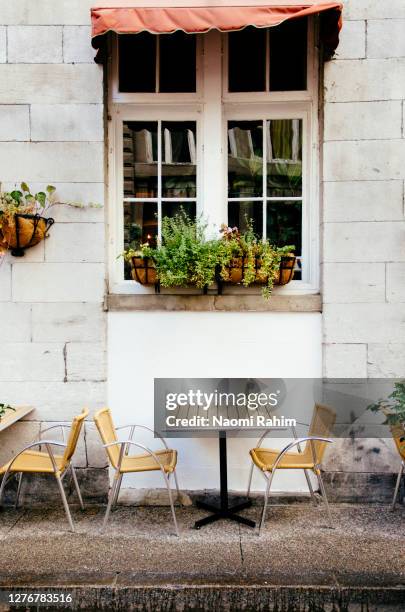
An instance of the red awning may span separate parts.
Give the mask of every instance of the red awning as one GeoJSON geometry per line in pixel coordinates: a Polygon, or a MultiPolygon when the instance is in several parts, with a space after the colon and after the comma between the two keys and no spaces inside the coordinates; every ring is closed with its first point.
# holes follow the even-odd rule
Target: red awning
{"type": "Polygon", "coordinates": [[[146,31],[155,34],[169,34],[179,30],[189,33],[205,33],[213,29],[225,32],[240,30],[248,26],[263,28],[276,26],[287,20],[322,13],[322,38],[327,52],[330,56],[338,45],[341,22],[342,3],[317,0],[267,0],[266,5],[250,6],[216,6],[193,6],[193,1],[186,7],[137,7],[135,1],[131,3],[126,0],[111,0],[104,2],[105,6],[100,6],[101,2],[91,10],[92,22],[92,43],[95,48],[100,48],[102,37],[109,32],[120,34],[135,34],[146,31]]]}

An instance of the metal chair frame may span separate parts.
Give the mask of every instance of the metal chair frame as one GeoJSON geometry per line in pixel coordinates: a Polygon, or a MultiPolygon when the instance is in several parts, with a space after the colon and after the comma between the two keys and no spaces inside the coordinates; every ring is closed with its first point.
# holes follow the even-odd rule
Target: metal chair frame
{"type": "Polygon", "coordinates": [[[391,506],[391,511],[394,511],[398,496],[402,477],[405,473],[405,461],[403,460],[402,460],[396,483],[393,499],[391,506]]]}
{"type": "MultiPolygon", "coordinates": [[[[102,445],[106,449],[116,446],[120,446],[120,452],[117,467],[112,466],[115,471],[113,482],[109,495],[108,503],[102,526],[101,531],[105,529],[110,513],[115,507],[117,503],[122,481],[124,475],[121,471],[122,464],[124,457],[128,456],[131,445],[139,448],[153,457],[162,473],[168,493],[176,535],[179,536],[179,531],[175,513],[170,481],[171,473],[166,473],[163,465],[154,451],[142,444],[133,441],[133,436],[136,429],[142,429],[151,432],[162,442],[164,447],[168,450],[170,450],[164,438],[153,430],[145,426],[136,424],[132,424],[115,428],[117,432],[126,429],[130,429],[129,438],[126,440],[113,442],[102,445]]],[[[178,500],[180,503],[181,495],[177,478],[176,469],[172,472],[174,477],[178,500]]]]}
{"type": "MultiPolygon", "coordinates": [[[[15,472],[11,469],[16,459],[26,451],[37,446],[42,450],[42,446],[45,446],[54,470],[53,473],[56,479],[66,515],[71,531],[75,533],[75,528],[62,482],[69,469],[70,469],[74,485],[79,501],[81,509],[84,510],[84,505],[76,474],[75,468],[70,460],[64,470],[60,472],[57,466],[53,452],[52,446],[56,446],[66,448],[67,446],[65,436],[64,429],[70,429],[71,425],[65,425],[59,424],[47,428],[41,431],[38,439],[23,448],[12,460],[3,477],[0,488],[0,508],[3,494],[8,480],[15,476],[18,478],[18,484],[15,505],[16,510],[19,506],[23,476],[24,472],[15,472]],[[60,427],[62,431],[63,442],[52,440],[44,440],[40,437],[45,433],[60,427]]],[[[36,474],[41,472],[32,472],[36,474]]],[[[44,472],[45,475],[50,472],[44,472]]]]}
{"type": "MultiPolygon", "coordinates": [[[[322,498],[325,504],[327,514],[330,528],[333,528],[331,514],[321,473],[321,466],[317,459],[314,445],[314,441],[318,441],[332,444],[333,440],[327,438],[312,436],[307,436],[293,441],[283,448],[278,455],[270,471],[259,470],[266,480],[266,485],[263,509],[258,532],[259,536],[264,525],[271,485],[276,471],[280,462],[285,454],[289,452],[292,448],[297,447],[299,453],[302,453],[301,444],[309,442],[311,449],[314,465],[313,471],[317,477],[322,498]]],[[[310,480],[308,470],[304,470],[308,486],[314,505],[318,505],[310,480]]],[[[255,465],[252,460],[249,478],[247,496],[249,499],[253,473],[253,469],[255,465]]],[[[256,448],[259,448],[267,435],[272,430],[266,430],[259,439],[256,448]]]]}

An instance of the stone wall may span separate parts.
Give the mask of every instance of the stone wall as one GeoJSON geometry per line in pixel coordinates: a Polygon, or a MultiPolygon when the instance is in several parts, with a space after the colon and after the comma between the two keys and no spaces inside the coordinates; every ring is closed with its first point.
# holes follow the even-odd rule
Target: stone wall
{"type": "MultiPolygon", "coordinates": [[[[93,410],[106,402],[106,373],[105,358],[106,318],[103,309],[105,286],[105,223],[103,207],[82,209],[61,206],[53,208],[52,215],[56,221],[47,240],[27,252],[23,259],[8,257],[0,269],[0,402],[35,405],[35,410],[29,417],[1,434],[0,463],[36,437],[41,428],[59,422],[67,422],[87,404],[93,410]]],[[[59,200],[103,204],[105,187],[104,145],[103,70],[93,62],[94,54],[90,45],[90,1],[18,0],[11,2],[0,0],[0,180],[5,190],[25,180],[34,190],[51,183],[56,186],[59,200]]],[[[105,456],[91,424],[86,426],[77,459],[82,476],[92,483],[98,475],[82,471],[106,466],[105,456]]]]}
{"type": "MultiPolygon", "coordinates": [[[[401,1],[381,2],[374,0],[347,0],[345,4],[344,25],[336,59],[325,65],[324,95],[323,196],[323,260],[324,375],[335,377],[400,377],[405,375],[405,222],[404,212],[405,146],[404,113],[405,85],[405,4],[401,1]]],[[[379,442],[371,441],[357,445],[350,443],[346,449],[349,461],[339,463],[338,453],[330,453],[330,470],[363,472],[365,483],[369,472],[391,472],[399,467],[398,458],[388,438],[379,442]]]]}

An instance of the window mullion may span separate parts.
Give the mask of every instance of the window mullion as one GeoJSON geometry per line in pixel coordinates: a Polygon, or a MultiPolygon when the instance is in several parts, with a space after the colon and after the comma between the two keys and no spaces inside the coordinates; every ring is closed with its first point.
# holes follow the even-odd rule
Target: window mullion
{"type": "Polygon", "coordinates": [[[263,240],[266,240],[267,236],[267,122],[266,118],[263,122],[263,129],[262,127],[263,136],[263,195],[263,240]]]}
{"type": "Polygon", "coordinates": [[[163,139],[162,130],[162,121],[158,119],[158,183],[158,244],[162,243],[161,242],[162,228],[162,137],[163,139]]]}
{"type": "Polygon", "coordinates": [[[270,92],[270,28],[268,28],[266,32],[266,63],[265,61],[266,71],[265,79],[266,87],[266,92],[270,92]]]}
{"type": "Polygon", "coordinates": [[[156,35],[156,74],[155,89],[156,93],[160,93],[160,35],[156,35]]]}

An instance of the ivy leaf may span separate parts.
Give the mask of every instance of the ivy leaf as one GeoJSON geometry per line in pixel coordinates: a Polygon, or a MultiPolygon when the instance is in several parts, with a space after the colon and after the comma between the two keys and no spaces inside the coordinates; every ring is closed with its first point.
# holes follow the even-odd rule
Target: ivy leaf
{"type": "Polygon", "coordinates": [[[42,207],[45,207],[46,201],[46,193],[44,192],[39,192],[35,195],[35,199],[39,202],[42,207]]]}
{"type": "Polygon", "coordinates": [[[46,188],[47,193],[50,195],[51,195],[56,191],[56,187],[51,185],[48,185],[46,188]]]}
{"type": "Polygon", "coordinates": [[[21,184],[21,188],[23,192],[30,193],[30,189],[27,184],[28,183],[22,182],[21,184]]]}
{"type": "Polygon", "coordinates": [[[19,204],[23,195],[21,191],[17,190],[13,190],[15,191],[10,192],[10,196],[19,204]]]}

